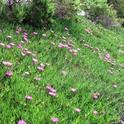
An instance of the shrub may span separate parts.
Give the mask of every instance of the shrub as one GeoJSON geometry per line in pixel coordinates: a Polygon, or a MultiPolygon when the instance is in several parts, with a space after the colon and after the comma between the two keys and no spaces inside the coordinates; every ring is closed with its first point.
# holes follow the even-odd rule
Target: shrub
{"type": "Polygon", "coordinates": [[[112,25],[112,24],[116,17],[116,12],[113,8],[113,7],[108,5],[107,2],[107,0],[85,0],[83,3],[83,7],[88,14],[87,13],[87,17],[91,20],[95,22],[100,23],[106,26],[112,25]]]}
{"type": "MultiPolygon", "coordinates": [[[[35,26],[40,26],[44,25],[47,26],[52,23],[53,17],[53,16],[57,16],[56,15],[61,18],[67,19],[71,19],[76,16],[78,11],[79,11],[80,7],[80,0],[33,0],[27,3],[26,3],[22,0],[8,0],[5,6],[3,10],[3,7],[1,12],[4,12],[4,18],[5,17],[9,20],[21,23],[27,23],[31,24],[35,26]],[[4,10],[5,10],[5,12],[3,11],[4,10]]],[[[1,2],[0,4],[0,10],[1,8],[1,2]]]]}
{"type": "Polygon", "coordinates": [[[1,17],[5,16],[6,12],[6,5],[4,1],[5,0],[1,0],[0,3],[0,17],[1,17]]]}
{"type": "Polygon", "coordinates": [[[25,23],[29,23],[35,26],[43,25],[47,25],[51,22],[54,12],[55,7],[54,4],[54,0],[33,0],[29,2],[28,3],[23,1],[24,0],[19,0],[17,3],[17,0],[9,0],[4,4],[5,8],[4,6],[5,9],[2,8],[1,5],[3,5],[3,2],[0,2],[0,9],[2,9],[1,12],[1,13],[5,12],[4,13],[3,17],[7,18],[9,20],[21,23],[23,22],[25,23]],[[6,12],[3,11],[5,10],[6,12]]]}
{"type": "Polygon", "coordinates": [[[51,23],[55,8],[54,3],[54,1],[52,0],[32,0],[32,4],[29,12],[25,20],[30,22],[32,24],[36,26],[38,26],[45,25],[46,26],[51,23]]]}
{"type": "Polygon", "coordinates": [[[30,4],[24,4],[21,0],[17,2],[17,0],[7,0],[9,1],[2,0],[4,1],[0,1],[0,16],[2,16],[2,18],[8,19],[10,21],[21,22],[19,23],[24,22],[22,21],[26,18],[26,14],[27,14],[29,10],[28,11],[29,7],[30,4]]]}
{"type": "Polygon", "coordinates": [[[76,1],[72,0],[57,0],[56,3],[57,3],[56,14],[59,18],[69,19],[75,17],[76,16],[78,11],[79,11],[80,7],[80,3],[81,5],[80,0],[74,0],[76,1]]]}
{"type": "Polygon", "coordinates": [[[22,23],[26,18],[30,10],[30,3],[26,4],[22,2],[18,2],[18,3],[13,4],[12,15],[13,18],[12,19],[17,22],[22,23]]]}
{"type": "Polygon", "coordinates": [[[123,18],[124,18],[124,0],[108,0],[108,3],[113,5],[117,12],[118,17],[123,18]]]}

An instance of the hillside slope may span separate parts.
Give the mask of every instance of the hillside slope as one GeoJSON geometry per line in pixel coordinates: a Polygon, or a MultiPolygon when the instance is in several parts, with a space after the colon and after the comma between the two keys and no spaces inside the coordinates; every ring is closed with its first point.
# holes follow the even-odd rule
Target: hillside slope
{"type": "Polygon", "coordinates": [[[34,29],[28,26],[21,26],[21,28],[5,22],[1,22],[0,29],[1,29],[0,36],[0,107],[0,124],[12,124],[16,123],[21,119],[25,120],[29,124],[49,124],[54,122],[54,117],[59,119],[59,124],[103,124],[118,123],[123,115],[124,107],[123,109],[124,99],[124,64],[124,44],[123,29],[110,30],[94,24],[85,19],[81,23],[67,22],[59,22],[50,29],[46,30],[34,29]]]}

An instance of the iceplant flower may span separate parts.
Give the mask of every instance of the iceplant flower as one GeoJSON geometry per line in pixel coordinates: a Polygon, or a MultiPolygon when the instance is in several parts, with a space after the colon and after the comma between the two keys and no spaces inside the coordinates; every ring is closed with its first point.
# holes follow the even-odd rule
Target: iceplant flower
{"type": "Polygon", "coordinates": [[[6,46],[7,49],[11,49],[12,47],[13,46],[9,44],[7,45],[6,46]]]}
{"type": "Polygon", "coordinates": [[[12,36],[8,35],[7,37],[8,39],[12,39],[12,36]]]}
{"type": "Polygon", "coordinates": [[[94,92],[92,96],[93,100],[97,100],[100,96],[100,93],[98,92],[95,93],[94,92]]]}
{"type": "Polygon", "coordinates": [[[23,120],[19,120],[17,124],[25,124],[27,123],[23,120]]]}
{"type": "Polygon", "coordinates": [[[65,45],[61,43],[59,43],[58,47],[61,48],[65,48],[65,45]]]}
{"type": "Polygon", "coordinates": [[[32,100],[33,99],[32,96],[25,96],[25,99],[28,100],[32,100]]]}
{"type": "Polygon", "coordinates": [[[38,66],[37,69],[42,72],[43,70],[44,72],[44,68],[40,66],[38,66]]]}
{"type": "Polygon", "coordinates": [[[34,78],[36,81],[40,81],[42,79],[40,77],[36,77],[34,78]]]}
{"type": "Polygon", "coordinates": [[[48,92],[49,95],[55,97],[57,95],[56,90],[51,86],[49,84],[46,88],[48,92]]]}
{"type": "Polygon", "coordinates": [[[55,97],[57,94],[54,92],[49,92],[48,94],[51,96],[55,97]]]}
{"type": "Polygon", "coordinates": [[[32,60],[33,64],[37,64],[38,62],[38,60],[34,58],[32,60]]]}
{"type": "Polygon", "coordinates": [[[72,51],[72,55],[75,56],[78,54],[78,51],[73,49],[72,51]]]}
{"type": "Polygon", "coordinates": [[[19,30],[16,30],[16,35],[18,35],[19,34],[19,30]]]}
{"type": "Polygon", "coordinates": [[[22,38],[24,39],[24,41],[28,42],[28,38],[26,37],[22,38]]]}
{"type": "Polygon", "coordinates": [[[85,11],[81,10],[83,11],[78,12],[77,15],[80,16],[85,16],[86,15],[85,11]]]}
{"type": "Polygon", "coordinates": [[[31,73],[28,72],[24,72],[24,75],[29,75],[31,73]]]}
{"type": "Polygon", "coordinates": [[[13,72],[11,71],[7,71],[5,74],[6,77],[12,77],[13,76],[13,72]]]}
{"type": "Polygon", "coordinates": [[[4,47],[6,45],[4,43],[0,42],[0,46],[4,47]]]}
{"type": "Polygon", "coordinates": [[[21,52],[22,57],[23,56],[25,56],[27,55],[23,52],[21,52]]]}
{"type": "Polygon", "coordinates": [[[114,87],[112,88],[116,88],[119,87],[115,84],[111,85],[114,87]]]}
{"type": "Polygon", "coordinates": [[[8,61],[4,61],[2,62],[3,64],[4,65],[8,67],[12,66],[12,63],[8,61]]]}
{"type": "Polygon", "coordinates": [[[23,36],[27,36],[28,35],[25,31],[23,34],[23,36]]]}
{"type": "Polygon", "coordinates": [[[45,64],[41,63],[40,65],[43,69],[45,66],[45,64]]]}
{"type": "Polygon", "coordinates": [[[45,88],[49,91],[47,92],[51,92],[56,93],[56,90],[51,86],[49,85],[45,88]]]}
{"type": "Polygon", "coordinates": [[[10,44],[8,45],[15,46],[15,44],[11,42],[12,43],[8,43],[10,44]]]}
{"type": "Polygon", "coordinates": [[[60,121],[59,118],[53,117],[52,116],[51,121],[54,123],[56,123],[60,121]]]}
{"type": "Polygon", "coordinates": [[[75,108],[75,112],[80,113],[82,111],[78,108],[75,108]]]}
{"type": "Polygon", "coordinates": [[[23,45],[19,44],[18,43],[17,48],[21,49],[23,47],[21,46],[23,45]]]}
{"type": "Polygon", "coordinates": [[[32,35],[37,35],[39,33],[36,32],[32,32],[32,35]]]}
{"type": "Polygon", "coordinates": [[[65,31],[68,31],[68,29],[69,28],[65,27],[65,31]]]}
{"type": "Polygon", "coordinates": [[[106,54],[104,59],[108,61],[109,59],[110,61],[110,54],[108,53],[106,54]]]}
{"type": "Polygon", "coordinates": [[[26,55],[31,55],[33,53],[31,51],[27,50],[23,50],[23,53],[26,55]]]}
{"type": "Polygon", "coordinates": [[[42,34],[43,38],[44,37],[48,36],[46,34],[42,34]]]}
{"type": "Polygon", "coordinates": [[[93,113],[93,115],[98,115],[98,111],[94,110],[93,113]]]}
{"type": "Polygon", "coordinates": [[[71,90],[70,88],[71,92],[76,92],[78,90],[75,88],[71,88],[71,90]]]}

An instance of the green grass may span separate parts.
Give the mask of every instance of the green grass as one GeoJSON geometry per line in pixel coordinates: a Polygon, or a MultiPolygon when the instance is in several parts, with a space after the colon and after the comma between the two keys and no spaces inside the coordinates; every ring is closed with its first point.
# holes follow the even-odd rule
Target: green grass
{"type": "Polygon", "coordinates": [[[54,25],[51,29],[47,30],[34,29],[28,26],[20,26],[28,32],[29,36],[29,43],[23,45],[23,48],[27,48],[31,51],[36,54],[36,58],[38,59],[39,63],[48,63],[49,65],[45,68],[44,72],[40,72],[36,69],[38,65],[32,65],[32,56],[21,56],[21,50],[16,46],[22,39],[22,34],[16,36],[15,32],[16,30],[16,26],[3,21],[0,22],[1,33],[0,34],[0,42],[7,44],[11,41],[6,38],[8,35],[12,35],[12,40],[16,45],[11,49],[7,49],[0,46],[0,124],[15,124],[21,119],[25,120],[29,124],[51,124],[51,117],[56,117],[60,119],[59,124],[116,124],[120,121],[120,117],[124,115],[124,69],[119,65],[124,63],[124,55],[118,51],[124,50],[124,48],[119,47],[124,43],[123,29],[113,29],[115,30],[106,29],[98,25],[95,25],[88,21],[89,20],[84,19],[81,23],[67,22],[59,22],[54,25]],[[71,41],[74,45],[74,49],[80,48],[80,50],[77,55],[78,56],[74,56],[66,49],[62,49],[58,48],[58,44],[63,42],[63,35],[66,39],[65,42],[71,41]],[[50,96],[46,91],[46,87],[49,83],[55,88],[57,92],[57,96],[55,97],[50,96]],[[115,66],[103,60],[106,53],[109,53],[112,59],[115,62],[115,66]],[[3,65],[1,61],[4,61],[7,60],[13,63],[12,67],[8,68],[3,65]],[[5,77],[5,73],[8,69],[13,71],[13,75],[10,79],[5,77]],[[90,49],[85,47],[84,44],[88,44],[95,48],[99,48],[99,51],[95,52],[90,49]],[[97,100],[93,100],[92,96],[95,92],[99,92],[101,94],[97,100]],[[34,98],[30,101],[25,101],[25,95],[29,95],[34,98]],[[89,34],[84,30],[87,28],[91,28],[93,35],[89,34]],[[30,33],[34,31],[38,32],[38,35],[31,37],[30,33]],[[38,76],[43,79],[40,81],[35,81],[34,77],[38,76]],[[69,88],[75,88],[77,89],[76,93],[71,92],[69,88]],[[78,113],[73,110],[76,108],[80,108],[82,112],[78,113]],[[100,59],[98,54],[102,53],[103,59],[100,59]],[[97,110],[98,114],[94,116],[93,111],[97,110]],[[24,76],[24,72],[29,72],[29,75],[24,76]],[[113,88],[113,84],[117,84],[117,88],[113,88]],[[69,30],[67,31],[64,30],[65,25],[69,30]],[[42,34],[46,34],[46,37],[43,37],[42,34]],[[112,74],[107,70],[112,70],[112,74]]]}

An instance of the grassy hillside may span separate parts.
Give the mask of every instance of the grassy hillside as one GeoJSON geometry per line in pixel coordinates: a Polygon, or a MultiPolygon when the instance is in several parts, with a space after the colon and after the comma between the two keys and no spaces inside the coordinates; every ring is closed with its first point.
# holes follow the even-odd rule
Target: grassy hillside
{"type": "Polygon", "coordinates": [[[21,119],[25,120],[27,124],[50,124],[55,122],[54,117],[59,119],[57,123],[64,124],[117,124],[124,114],[124,67],[124,42],[123,29],[110,30],[94,24],[84,19],[81,23],[67,22],[57,22],[51,29],[47,30],[34,29],[28,26],[21,26],[21,31],[17,26],[1,21],[0,26],[0,66],[0,124],[15,124],[21,119]],[[24,34],[25,40],[22,38],[24,34]],[[34,31],[39,34],[33,33],[34,31]]]}

